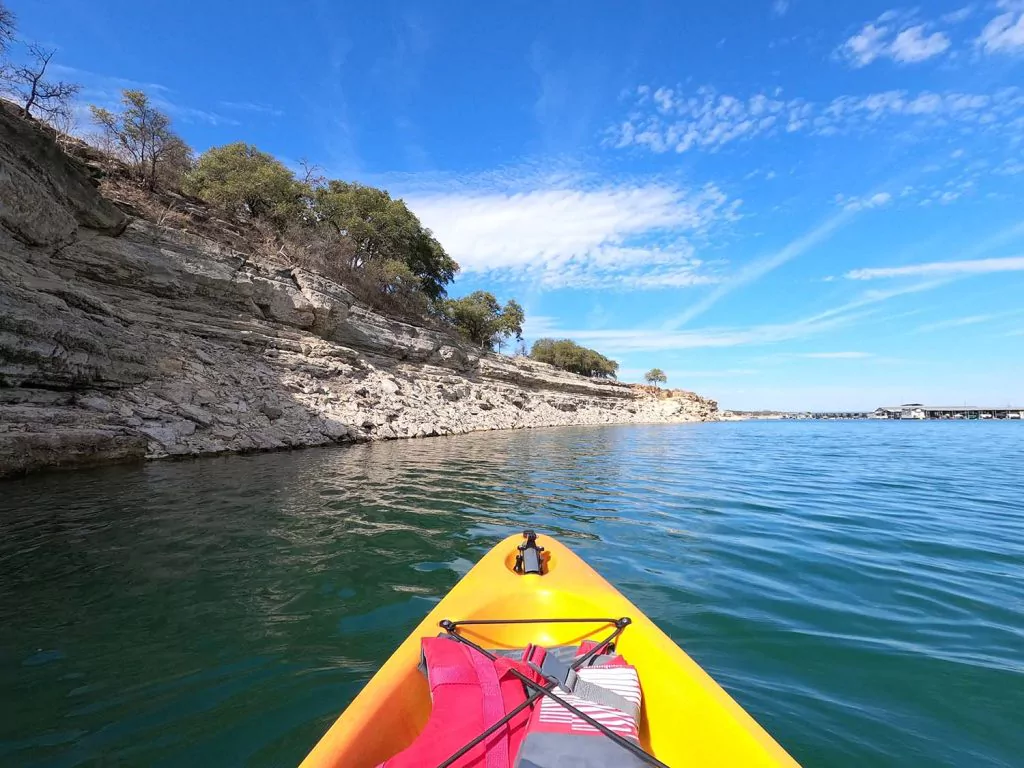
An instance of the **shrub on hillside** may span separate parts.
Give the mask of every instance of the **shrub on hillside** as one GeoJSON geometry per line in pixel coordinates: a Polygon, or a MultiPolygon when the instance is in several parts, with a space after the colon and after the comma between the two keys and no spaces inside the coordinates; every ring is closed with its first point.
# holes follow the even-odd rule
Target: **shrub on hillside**
{"type": "Polygon", "coordinates": [[[546,338],[535,341],[529,354],[532,359],[552,365],[563,370],[586,376],[602,378],[615,377],[618,369],[618,363],[593,350],[579,345],[568,339],[557,340],[546,338]]]}
{"type": "Polygon", "coordinates": [[[221,208],[232,215],[245,214],[254,218],[269,220],[282,227],[298,221],[308,207],[303,203],[308,193],[285,165],[272,156],[245,142],[238,142],[211,149],[202,154],[185,180],[185,191],[221,208]]]}

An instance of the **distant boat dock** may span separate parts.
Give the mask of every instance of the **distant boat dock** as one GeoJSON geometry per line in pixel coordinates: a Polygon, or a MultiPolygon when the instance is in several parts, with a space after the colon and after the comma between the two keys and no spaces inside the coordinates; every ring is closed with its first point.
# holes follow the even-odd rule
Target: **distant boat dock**
{"type": "Polygon", "coordinates": [[[815,412],[806,414],[803,418],[826,419],[867,419],[952,420],[984,420],[1001,419],[1020,420],[1024,419],[1024,406],[983,407],[979,406],[932,406],[913,403],[896,406],[882,407],[870,412],[815,412]]]}

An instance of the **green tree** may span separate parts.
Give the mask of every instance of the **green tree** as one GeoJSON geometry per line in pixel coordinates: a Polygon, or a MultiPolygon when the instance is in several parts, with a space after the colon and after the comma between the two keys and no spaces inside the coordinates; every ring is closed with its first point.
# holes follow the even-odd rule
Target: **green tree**
{"type": "Polygon", "coordinates": [[[552,365],[563,370],[586,376],[602,378],[615,377],[618,369],[618,363],[591,349],[579,345],[568,339],[559,340],[544,338],[534,342],[530,354],[532,359],[552,365]]]}
{"type": "Polygon", "coordinates": [[[522,326],[525,318],[523,309],[515,300],[509,300],[502,308],[493,294],[485,291],[476,291],[464,297],[445,300],[442,307],[445,315],[466,338],[484,348],[491,349],[503,340],[512,336],[521,340],[522,326]]]}
{"type": "Polygon", "coordinates": [[[645,381],[649,384],[656,386],[667,382],[667,375],[659,368],[653,368],[644,375],[645,381]]]}
{"type": "Polygon", "coordinates": [[[118,148],[151,190],[155,188],[164,163],[173,158],[179,159],[190,151],[184,141],[172,131],[170,118],[151,104],[146,94],[138,90],[122,90],[122,109],[116,113],[94,105],[90,106],[93,121],[100,126],[110,144],[118,148]]]}
{"type": "Polygon", "coordinates": [[[338,235],[351,239],[356,247],[351,256],[350,268],[359,269],[371,262],[391,260],[404,262],[420,281],[422,289],[433,301],[445,297],[445,286],[453,279],[459,265],[448,256],[440,244],[400,199],[394,199],[384,190],[359,184],[332,180],[314,192],[313,212],[316,219],[334,230],[338,235]]]}
{"type": "Polygon", "coordinates": [[[293,173],[277,159],[244,142],[238,142],[212,148],[203,153],[185,179],[185,191],[195,195],[234,214],[243,212],[255,218],[265,218],[281,225],[298,220],[303,210],[303,187],[294,177],[293,173]]]}

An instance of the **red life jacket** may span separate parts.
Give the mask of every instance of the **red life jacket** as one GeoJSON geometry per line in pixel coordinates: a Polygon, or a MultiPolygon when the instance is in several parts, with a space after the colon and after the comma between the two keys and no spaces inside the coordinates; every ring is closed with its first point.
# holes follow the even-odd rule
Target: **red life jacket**
{"type": "MultiPolygon", "coordinates": [[[[512,667],[538,682],[543,682],[542,677],[523,662],[502,658],[492,660],[462,643],[442,637],[422,639],[422,648],[432,700],[432,710],[426,725],[412,745],[377,768],[421,768],[439,765],[526,699],[523,683],[508,672],[512,667]]],[[[526,709],[453,764],[453,768],[510,768],[516,758],[530,718],[530,710],[526,709]]],[[[533,649],[527,649],[531,661],[537,658],[533,649]]]]}

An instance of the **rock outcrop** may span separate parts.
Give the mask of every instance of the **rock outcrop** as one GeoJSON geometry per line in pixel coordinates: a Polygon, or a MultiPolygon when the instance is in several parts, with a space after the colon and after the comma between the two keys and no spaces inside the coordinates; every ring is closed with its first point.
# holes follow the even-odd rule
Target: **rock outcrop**
{"type": "Polygon", "coordinates": [[[347,441],[456,434],[470,431],[564,425],[708,420],[714,418],[717,404],[689,393],[659,398],[616,382],[586,379],[528,360],[480,353],[445,333],[393,320],[361,306],[344,287],[313,273],[258,263],[218,241],[125,215],[97,192],[84,172],[41,131],[0,109],[0,475],[69,464],[319,445],[347,441]]]}

